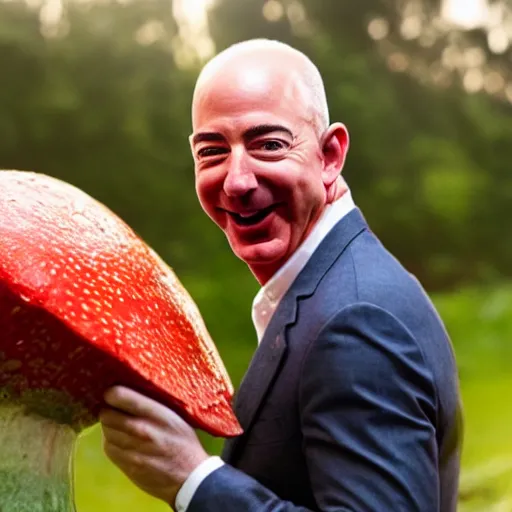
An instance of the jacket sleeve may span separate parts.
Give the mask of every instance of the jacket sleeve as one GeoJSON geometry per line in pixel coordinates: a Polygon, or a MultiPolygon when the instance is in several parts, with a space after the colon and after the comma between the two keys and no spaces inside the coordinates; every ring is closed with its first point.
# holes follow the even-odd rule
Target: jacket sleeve
{"type": "MultiPolygon", "coordinates": [[[[438,450],[436,442],[437,402],[433,376],[416,341],[403,324],[385,310],[369,304],[359,304],[346,308],[337,314],[322,328],[305,358],[298,390],[304,451],[313,492],[319,511],[326,512],[439,512],[438,450]]],[[[238,512],[298,512],[307,510],[282,500],[250,477],[227,465],[211,474],[199,487],[192,501],[189,512],[207,511],[238,512]]]]}

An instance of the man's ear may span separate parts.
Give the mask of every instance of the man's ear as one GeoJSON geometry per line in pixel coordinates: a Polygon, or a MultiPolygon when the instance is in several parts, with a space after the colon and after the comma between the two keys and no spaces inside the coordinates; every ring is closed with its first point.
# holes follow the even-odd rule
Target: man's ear
{"type": "Polygon", "coordinates": [[[321,145],[324,163],[323,176],[324,185],[329,186],[337,179],[343,169],[349,146],[349,135],[346,127],[341,123],[333,123],[322,136],[321,145]]]}

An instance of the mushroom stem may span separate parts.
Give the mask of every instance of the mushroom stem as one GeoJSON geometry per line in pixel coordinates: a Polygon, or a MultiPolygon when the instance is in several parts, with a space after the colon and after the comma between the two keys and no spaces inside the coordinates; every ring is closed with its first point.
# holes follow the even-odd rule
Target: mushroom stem
{"type": "Polygon", "coordinates": [[[73,469],[72,465],[77,434],[69,425],[61,424],[27,411],[26,406],[0,401],[0,511],[5,512],[75,512],[73,493],[73,469]]]}

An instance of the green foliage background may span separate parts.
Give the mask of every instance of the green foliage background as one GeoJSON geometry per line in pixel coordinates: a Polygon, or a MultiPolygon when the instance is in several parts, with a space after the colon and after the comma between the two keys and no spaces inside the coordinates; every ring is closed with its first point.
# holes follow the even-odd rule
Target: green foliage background
{"type": "MultiPolygon", "coordinates": [[[[286,41],[305,51],[317,63],[325,79],[332,119],[346,123],[351,135],[351,148],[344,174],[375,233],[433,295],[453,339],[460,368],[466,429],[461,487],[461,511],[512,511],[512,443],[510,433],[512,414],[507,398],[511,388],[512,288],[508,282],[512,271],[512,238],[507,227],[512,211],[512,179],[509,167],[512,155],[512,105],[501,94],[467,94],[463,87],[463,72],[443,64],[446,49],[481,51],[483,73],[496,72],[507,82],[512,74],[511,50],[499,55],[490,53],[483,30],[438,30],[431,44],[421,37],[402,38],[401,27],[407,13],[419,11],[423,32],[429,36],[440,2],[433,0],[302,0],[273,0],[275,19],[269,22],[269,2],[261,0],[219,0],[209,14],[210,32],[217,51],[236,41],[253,37],[269,37],[286,41]],[[387,36],[377,41],[369,37],[368,24],[375,19],[386,20],[387,36]],[[393,62],[406,62],[399,72],[393,62]]],[[[225,240],[201,211],[194,190],[193,167],[188,145],[191,94],[200,62],[189,59],[187,67],[170,0],[150,0],[86,2],[64,1],[63,19],[50,30],[41,24],[45,3],[0,0],[0,168],[35,170],[66,180],[99,199],[130,224],[173,268],[197,302],[236,387],[257,344],[248,311],[258,286],[244,265],[233,256],[225,240]]],[[[81,438],[77,451],[76,486],[78,512],[169,510],[167,506],[147,497],[123,477],[103,456],[100,430],[95,428],[81,438]]],[[[211,453],[219,453],[222,441],[200,434],[211,453]]]]}

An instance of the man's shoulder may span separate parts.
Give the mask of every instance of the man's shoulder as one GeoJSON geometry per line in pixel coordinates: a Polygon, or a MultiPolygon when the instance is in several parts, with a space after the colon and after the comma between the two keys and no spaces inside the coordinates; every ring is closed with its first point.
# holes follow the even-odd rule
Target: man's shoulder
{"type": "Polygon", "coordinates": [[[370,230],[365,230],[354,238],[323,278],[316,291],[317,298],[310,303],[317,308],[327,308],[331,314],[356,304],[367,304],[381,309],[393,316],[415,335],[421,341],[425,336],[425,326],[429,332],[436,331],[438,336],[445,338],[444,326],[431,299],[420,282],[382,243],[370,230]]]}
{"type": "MultiPolygon", "coordinates": [[[[316,289],[320,297],[329,295],[329,300],[336,302],[339,307],[345,307],[355,302],[370,302],[379,306],[385,306],[393,302],[409,301],[415,295],[421,300],[425,300],[426,294],[418,280],[383,244],[368,227],[356,235],[339,254],[334,263],[321,278],[316,289]]],[[[319,247],[319,252],[324,248],[319,247]]]]}
{"type": "Polygon", "coordinates": [[[355,291],[358,301],[371,302],[386,309],[393,304],[406,307],[411,301],[423,303],[430,303],[430,299],[419,281],[396,256],[391,253],[371,231],[365,231],[350,244],[346,256],[346,261],[340,261],[342,265],[353,265],[355,291]]]}
{"type": "MultiPolygon", "coordinates": [[[[384,246],[372,232],[366,230],[351,243],[336,264],[339,269],[333,268],[321,290],[331,290],[330,296],[318,297],[318,303],[335,302],[334,310],[353,309],[355,305],[359,310],[364,307],[381,310],[391,317],[409,333],[410,337],[423,353],[426,360],[439,381],[445,381],[443,374],[453,375],[455,368],[454,354],[448,333],[434,303],[418,279],[392,254],[384,246]],[[328,285],[331,279],[336,281],[336,286],[328,285]]],[[[356,318],[367,318],[363,314],[356,318]]],[[[371,315],[367,315],[370,322],[371,315]]]]}

